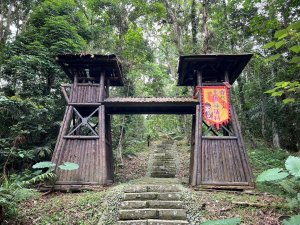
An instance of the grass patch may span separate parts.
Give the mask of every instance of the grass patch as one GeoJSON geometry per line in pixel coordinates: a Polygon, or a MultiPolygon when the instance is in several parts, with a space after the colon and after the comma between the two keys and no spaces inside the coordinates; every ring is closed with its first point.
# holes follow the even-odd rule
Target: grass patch
{"type": "Polygon", "coordinates": [[[40,199],[26,202],[20,205],[20,214],[17,219],[17,224],[76,224],[97,224],[102,214],[105,209],[103,206],[104,200],[107,193],[106,191],[90,191],[92,192],[76,193],[55,193],[51,195],[42,197],[40,199]]]}
{"type": "Polygon", "coordinates": [[[285,150],[279,149],[272,149],[264,147],[259,147],[261,148],[253,149],[248,149],[248,153],[250,160],[251,166],[252,164],[254,174],[257,175],[265,170],[272,168],[279,167],[279,168],[284,167],[284,163],[286,159],[289,155],[285,150]]]}
{"type": "MultiPolygon", "coordinates": [[[[268,169],[275,168],[282,168],[286,167],[284,165],[285,161],[290,154],[286,151],[282,149],[272,149],[265,147],[261,146],[261,147],[254,149],[248,148],[248,154],[255,178],[261,173],[266,170],[268,169]]],[[[285,196],[285,191],[278,185],[274,185],[274,182],[270,183],[271,182],[257,182],[256,185],[257,190],[261,191],[262,192],[266,192],[277,195],[281,196],[285,196]]]]}
{"type": "Polygon", "coordinates": [[[241,218],[244,224],[250,225],[259,224],[280,224],[280,216],[291,214],[287,209],[280,207],[283,203],[284,199],[276,197],[264,195],[253,195],[244,193],[221,191],[196,191],[198,192],[193,191],[190,200],[192,204],[189,204],[190,209],[188,209],[193,216],[193,221],[197,221],[196,223],[190,222],[190,224],[199,224],[199,220],[201,223],[210,220],[215,220],[233,218],[241,218]]]}

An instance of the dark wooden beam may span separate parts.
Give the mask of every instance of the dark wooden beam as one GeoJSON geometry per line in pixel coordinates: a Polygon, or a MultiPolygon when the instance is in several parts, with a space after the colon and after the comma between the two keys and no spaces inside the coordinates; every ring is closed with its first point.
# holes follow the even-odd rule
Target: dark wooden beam
{"type": "Polygon", "coordinates": [[[238,138],[235,136],[202,136],[202,139],[206,139],[219,140],[217,139],[222,140],[235,140],[238,138]]]}
{"type": "Polygon", "coordinates": [[[69,97],[66,91],[65,87],[61,86],[61,90],[64,96],[66,101],[67,101],[68,104],[70,100],[69,101],[69,97]]]}
{"type": "Polygon", "coordinates": [[[97,139],[100,137],[98,136],[85,136],[77,135],[69,136],[71,135],[67,136],[69,135],[63,137],[66,139],[97,139]]]}

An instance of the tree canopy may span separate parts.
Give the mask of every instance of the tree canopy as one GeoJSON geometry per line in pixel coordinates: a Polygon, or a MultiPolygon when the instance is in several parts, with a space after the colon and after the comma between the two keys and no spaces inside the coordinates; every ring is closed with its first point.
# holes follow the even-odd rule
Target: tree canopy
{"type": "MultiPolygon", "coordinates": [[[[121,60],[126,78],[124,88],[112,89],[112,96],[191,96],[192,91],[187,88],[176,87],[178,55],[217,53],[240,53],[247,52],[254,53],[253,59],[233,87],[233,98],[237,106],[244,133],[252,140],[261,140],[277,148],[284,148],[290,151],[298,151],[300,131],[299,94],[299,1],[294,0],[284,1],[259,0],[255,1],[246,0],[242,1],[231,0],[227,1],[187,0],[154,0],[141,1],[133,0],[28,0],[24,1],[1,1],[0,39],[1,44],[0,93],[0,163],[11,170],[18,170],[26,168],[32,163],[44,159],[49,159],[53,150],[65,105],[59,85],[69,80],[55,62],[55,55],[62,53],[84,53],[105,54],[116,53],[121,60]],[[24,159],[28,164],[20,163],[24,159]]],[[[135,149],[136,144],[146,140],[147,135],[155,136],[166,133],[174,133],[180,136],[190,136],[191,119],[187,116],[162,116],[114,116],[112,129],[115,149],[122,145],[123,151],[135,149]]]]}

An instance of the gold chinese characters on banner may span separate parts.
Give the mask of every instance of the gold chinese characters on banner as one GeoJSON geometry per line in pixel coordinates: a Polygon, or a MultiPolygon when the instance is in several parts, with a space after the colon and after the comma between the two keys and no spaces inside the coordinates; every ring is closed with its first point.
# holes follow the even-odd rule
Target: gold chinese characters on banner
{"type": "Polygon", "coordinates": [[[229,122],[230,118],[230,111],[229,92],[229,88],[225,86],[206,86],[202,87],[202,94],[203,114],[205,119],[209,124],[213,124],[215,125],[217,129],[219,129],[221,125],[225,125],[229,122]]]}

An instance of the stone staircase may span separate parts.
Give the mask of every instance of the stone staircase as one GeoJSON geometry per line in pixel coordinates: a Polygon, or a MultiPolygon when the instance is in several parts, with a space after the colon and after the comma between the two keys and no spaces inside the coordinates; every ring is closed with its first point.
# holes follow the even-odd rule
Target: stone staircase
{"type": "Polygon", "coordinates": [[[170,184],[148,185],[134,185],[124,188],[124,199],[120,206],[119,215],[119,219],[118,224],[121,225],[179,225],[188,224],[186,217],[186,211],[183,206],[183,202],[181,201],[181,197],[180,186],[171,182],[166,182],[170,184]]]}
{"type": "Polygon", "coordinates": [[[152,159],[149,165],[150,176],[152,177],[165,178],[175,178],[176,172],[177,172],[175,156],[176,156],[176,145],[173,140],[165,140],[158,144],[156,146],[152,154],[152,159]]]}
{"type": "Polygon", "coordinates": [[[165,140],[156,144],[153,149],[154,149],[150,156],[148,167],[148,176],[125,188],[124,189],[124,197],[120,207],[118,225],[178,225],[189,224],[187,221],[186,211],[181,200],[182,198],[181,189],[181,185],[177,179],[175,179],[178,164],[176,160],[179,160],[177,152],[176,143],[172,140],[165,140]]]}

